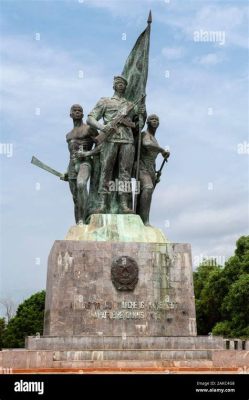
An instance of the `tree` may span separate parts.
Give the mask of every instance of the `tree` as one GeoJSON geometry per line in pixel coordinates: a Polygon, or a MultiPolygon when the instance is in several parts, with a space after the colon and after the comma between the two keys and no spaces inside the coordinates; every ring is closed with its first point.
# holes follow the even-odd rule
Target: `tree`
{"type": "Polygon", "coordinates": [[[223,335],[227,337],[249,337],[249,242],[249,236],[243,236],[236,242],[236,247],[235,254],[229,258],[224,267],[211,264],[211,267],[206,261],[199,266],[194,274],[194,281],[196,301],[197,326],[198,334],[208,334],[211,330],[214,335],[223,335]]]}
{"type": "Polygon", "coordinates": [[[3,346],[3,343],[5,331],[5,320],[4,318],[0,318],[0,351],[3,346]]]}
{"type": "Polygon", "coordinates": [[[231,322],[229,321],[223,321],[216,323],[216,324],[212,330],[212,334],[216,336],[232,337],[233,336],[232,333],[231,322]]]}
{"type": "Polygon", "coordinates": [[[249,274],[242,274],[232,285],[226,297],[224,298],[222,306],[225,311],[229,316],[229,320],[223,321],[223,325],[217,323],[213,329],[213,333],[218,334],[222,334],[227,336],[240,337],[249,337],[249,274]]]}
{"type": "Polygon", "coordinates": [[[218,265],[215,259],[204,259],[204,260],[199,266],[196,271],[195,270],[193,274],[194,284],[195,296],[198,300],[200,298],[202,289],[203,289],[210,274],[214,271],[216,271],[222,267],[218,265]]]}
{"type": "Polygon", "coordinates": [[[216,260],[205,260],[197,269],[194,273],[194,283],[196,303],[197,331],[199,335],[205,335],[209,333],[212,329],[215,323],[220,320],[220,316],[221,300],[223,292],[223,288],[219,280],[222,269],[222,267],[216,263],[216,260]]]}
{"type": "Polygon", "coordinates": [[[41,291],[33,295],[22,303],[19,306],[16,314],[9,322],[6,329],[3,342],[4,347],[23,347],[25,342],[25,336],[32,335],[36,334],[38,332],[42,334],[43,329],[43,325],[45,302],[45,291],[41,291]]]}
{"type": "Polygon", "coordinates": [[[4,308],[7,321],[7,324],[14,315],[16,310],[16,308],[14,302],[9,298],[4,298],[0,299],[0,305],[4,308]]]}

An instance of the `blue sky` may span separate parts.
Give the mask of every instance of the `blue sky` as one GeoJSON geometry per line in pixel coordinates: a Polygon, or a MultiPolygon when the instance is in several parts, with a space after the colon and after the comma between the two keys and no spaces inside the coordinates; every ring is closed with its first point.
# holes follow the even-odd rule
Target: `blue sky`
{"type": "Polygon", "coordinates": [[[170,146],[171,156],[154,196],[150,222],[163,230],[172,242],[188,242],[192,245],[194,265],[204,256],[217,256],[221,261],[233,254],[236,239],[248,232],[248,6],[246,1],[173,0],[169,1],[149,0],[135,1],[123,0],[45,1],[6,1],[0,0],[1,16],[1,143],[14,146],[11,158],[6,152],[6,147],[1,146],[1,268],[0,297],[10,297],[16,302],[45,287],[47,257],[54,240],[63,239],[73,222],[73,205],[67,184],[31,165],[30,161],[33,154],[62,173],[67,168],[68,154],[65,137],[72,125],[68,110],[73,103],[83,104],[86,116],[100,97],[112,95],[112,77],[121,72],[125,61],[138,36],[145,27],[149,9],[153,15],[149,73],[147,89],[147,109],[149,113],[157,113],[161,119],[157,137],[162,146],[170,146]],[[217,32],[225,35],[225,41],[194,41],[195,31],[217,32]],[[242,143],[245,151],[237,151],[242,143]]]}

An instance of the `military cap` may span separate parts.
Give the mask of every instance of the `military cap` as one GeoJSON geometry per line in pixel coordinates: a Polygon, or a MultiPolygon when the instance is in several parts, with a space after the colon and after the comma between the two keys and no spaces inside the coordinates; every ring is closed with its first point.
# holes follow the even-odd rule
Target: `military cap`
{"type": "Polygon", "coordinates": [[[119,80],[123,80],[127,86],[128,82],[126,78],[120,75],[121,76],[114,76],[114,82],[119,80]]]}

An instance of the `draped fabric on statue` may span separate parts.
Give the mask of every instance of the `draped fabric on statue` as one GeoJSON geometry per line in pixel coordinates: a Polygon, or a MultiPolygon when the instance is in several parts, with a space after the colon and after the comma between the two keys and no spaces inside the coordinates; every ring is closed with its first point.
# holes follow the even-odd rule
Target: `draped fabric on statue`
{"type": "MultiPolygon", "coordinates": [[[[142,98],[143,95],[146,95],[146,87],[148,75],[149,59],[150,39],[150,35],[152,19],[151,11],[150,11],[147,22],[147,26],[145,30],[141,33],[131,51],[126,61],[123,69],[122,74],[127,80],[128,84],[126,88],[125,95],[126,99],[130,101],[135,102],[142,98]]],[[[143,127],[144,123],[142,122],[142,118],[140,118],[140,131],[143,127]]],[[[145,96],[142,103],[145,105],[145,96]]],[[[137,148],[137,142],[136,145],[137,148]]]]}
{"type": "MultiPolygon", "coordinates": [[[[148,23],[147,27],[140,35],[137,40],[126,61],[121,75],[127,79],[128,83],[125,94],[126,99],[133,102],[138,101],[142,96],[146,94],[146,87],[148,75],[149,56],[150,40],[150,34],[152,18],[150,11],[147,23],[148,23]]],[[[137,184],[139,174],[138,169],[140,156],[141,136],[141,131],[143,128],[145,122],[142,116],[140,114],[139,119],[139,130],[138,134],[135,134],[135,162],[133,170],[133,177],[135,177],[137,184]]],[[[135,194],[134,201],[134,210],[136,213],[137,202],[137,198],[138,194],[135,194]]],[[[145,106],[145,96],[142,102],[145,106]]]]}
{"type": "Polygon", "coordinates": [[[130,101],[136,101],[140,98],[146,93],[146,86],[148,74],[149,54],[150,41],[150,37],[151,13],[150,15],[147,27],[141,34],[138,38],[126,61],[122,74],[128,81],[128,85],[126,89],[125,97],[130,101]]]}

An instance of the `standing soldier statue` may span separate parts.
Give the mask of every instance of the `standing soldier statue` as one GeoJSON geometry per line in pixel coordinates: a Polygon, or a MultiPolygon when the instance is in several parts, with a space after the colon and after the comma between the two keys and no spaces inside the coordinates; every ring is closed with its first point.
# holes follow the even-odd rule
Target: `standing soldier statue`
{"type": "Polygon", "coordinates": [[[160,178],[159,173],[156,172],[156,166],[155,161],[158,154],[161,153],[165,160],[169,157],[170,153],[159,146],[155,136],[156,131],[159,125],[159,118],[156,114],[151,114],[147,119],[147,130],[142,133],[141,153],[140,157],[139,168],[140,193],[138,197],[137,212],[140,216],[146,226],[150,226],[149,220],[149,216],[152,196],[154,189],[160,178]]]}
{"type": "Polygon", "coordinates": [[[127,84],[127,80],[122,76],[116,76],[114,79],[114,95],[110,98],[101,98],[88,116],[87,122],[91,127],[101,131],[99,136],[105,137],[101,142],[100,161],[101,169],[99,187],[98,191],[100,199],[99,207],[93,213],[107,213],[108,195],[110,192],[110,185],[116,177],[120,185],[119,186],[119,213],[128,214],[133,212],[129,204],[131,196],[131,176],[134,159],[135,150],[133,133],[138,123],[138,112],[145,114],[145,110],[142,105],[138,111],[134,103],[126,100],[125,96],[125,92],[127,84]],[[113,123],[118,119],[119,123],[114,126],[113,123]],[[103,118],[104,124],[97,122],[103,118]]]}
{"type": "Polygon", "coordinates": [[[87,212],[87,202],[88,198],[87,183],[91,175],[92,165],[91,157],[79,157],[80,151],[87,151],[91,150],[94,143],[94,138],[98,135],[97,131],[83,122],[83,109],[79,104],[75,104],[71,107],[70,116],[73,120],[74,127],[66,136],[68,147],[70,154],[70,159],[67,173],[60,179],[64,180],[68,180],[74,203],[74,207],[75,219],[77,224],[82,224],[86,222],[87,212]]]}

